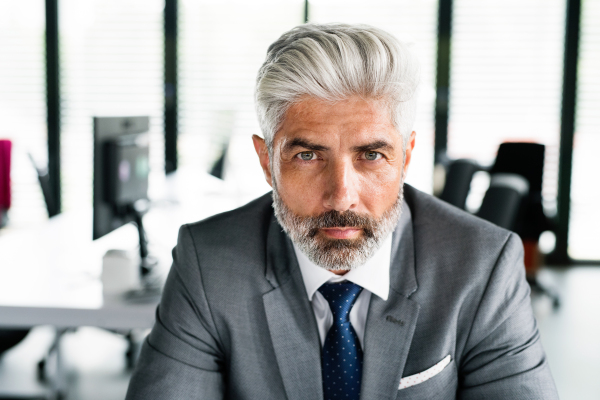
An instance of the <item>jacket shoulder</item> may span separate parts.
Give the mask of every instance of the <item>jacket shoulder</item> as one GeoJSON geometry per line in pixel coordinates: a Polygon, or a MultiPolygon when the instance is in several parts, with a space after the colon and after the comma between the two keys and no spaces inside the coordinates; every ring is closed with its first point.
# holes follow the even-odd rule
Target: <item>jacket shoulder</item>
{"type": "Polygon", "coordinates": [[[405,197],[411,211],[413,226],[416,232],[424,231],[433,240],[452,243],[459,242],[465,245],[474,244],[482,245],[488,242],[505,242],[511,232],[506,230],[432,196],[419,191],[411,186],[405,185],[405,197]]]}
{"type": "Polygon", "coordinates": [[[239,285],[241,290],[246,285],[259,288],[264,286],[265,280],[266,253],[268,232],[273,219],[272,198],[270,193],[268,193],[239,208],[213,216],[201,221],[185,225],[180,229],[189,235],[190,240],[184,243],[179,242],[178,246],[185,246],[189,252],[194,255],[194,263],[179,268],[198,268],[200,274],[206,285],[205,289],[208,295],[213,292],[218,296],[219,291],[239,285]]]}
{"type": "MultiPolygon", "coordinates": [[[[432,285],[449,284],[464,285],[467,280],[470,285],[485,285],[503,252],[522,252],[522,244],[517,235],[471,214],[406,185],[405,197],[411,211],[413,227],[415,256],[419,267],[417,271],[418,279],[421,284],[430,281],[432,285]]],[[[510,269],[522,268],[522,261],[519,265],[505,266],[510,269]]]]}
{"type": "Polygon", "coordinates": [[[239,240],[243,243],[249,239],[265,238],[267,228],[273,214],[271,191],[245,205],[236,209],[218,214],[197,222],[185,225],[189,230],[194,239],[210,243],[228,243],[240,245],[239,240]]]}

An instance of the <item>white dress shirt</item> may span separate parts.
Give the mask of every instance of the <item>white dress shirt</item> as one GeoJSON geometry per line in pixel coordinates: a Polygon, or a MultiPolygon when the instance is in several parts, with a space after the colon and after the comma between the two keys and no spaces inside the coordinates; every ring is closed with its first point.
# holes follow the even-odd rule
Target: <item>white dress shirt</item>
{"type": "Polygon", "coordinates": [[[361,346],[364,350],[364,334],[369,304],[372,293],[386,301],[389,293],[390,267],[392,236],[391,233],[385,240],[375,254],[363,265],[352,270],[341,276],[335,274],[316,265],[294,244],[294,248],[299,264],[309,301],[311,301],[319,332],[322,347],[327,334],[333,323],[333,316],[327,301],[317,289],[327,282],[341,282],[347,280],[359,285],[363,288],[352,309],[349,316],[350,321],[358,337],[361,346]]]}

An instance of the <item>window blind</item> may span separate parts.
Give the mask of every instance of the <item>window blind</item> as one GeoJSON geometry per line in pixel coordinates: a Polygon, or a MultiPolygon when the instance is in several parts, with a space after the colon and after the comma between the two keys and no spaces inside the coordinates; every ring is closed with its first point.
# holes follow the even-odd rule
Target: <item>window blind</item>
{"type": "Polygon", "coordinates": [[[44,0],[24,0],[20,1],[0,0],[0,138],[13,141],[11,174],[12,194],[12,206],[9,213],[9,227],[21,227],[33,225],[47,219],[47,212],[35,170],[27,155],[30,152],[41,165],[47,163],[47,141],[45,85],[44,36],[45,24],[44,0]]]}
{"type": "Polygon", "coordinates": [[[414,129],[417,133],[416,145],[406,181],[419,189],[429,193],[432,193],[434,126],[435,86],[437,35],[437,26],[438,0],[411,1],[407,0],[375,0],[371,1],[357,0],[314,0],[309,2],[309,16],[310,22],[321,23],[333,22],[356,23],[368,24],[385,30],[394,35],[401,41],[411,43],[421,63],[421,77],[416,119],[414,129]]]}
{"type": "Polygon", "coordinates": [[[257,73],[264,60],[268,46],[283,33],[302,22],[304,2],[300,0],[214,1],[204,1],[184,0],[179,3],[179,68],[178,72],[179,120],[179,137],[178,142],[179,164],[181,168],[195,168],[208,171],[220,155],[225,145],[229,142],[225,174],[225,179],[240,195],[240,202],[248,200],[269,190],[257,160],[251,139],[252,134],[261,134],[255,111],[253,95],[257,73]]]}
{"type": "MultiPolygon", "coordinates": [[[[530,141],[546,144],[546,154],[543,190],[543,199],[546,210],[551,214],[556,213],[556,205],[563,53],[566,0],[454,0],[452,35],[451,75],[448,146],[448,155],[453,158],[472,158],[489,165],[493,162],[499,145],[505,141],[530,141]]],[[[474,185],[473,190],[479,190],[480,199],[487,188],[474,185]]]]}
{"type": "Polygon", "coordinates": [[[59,14],[61,57],[62,125],[61,158],[63,207],[65,211],[78,207],[90,207],[92,194],[93,116],[150,115],[150,150],[151,186],[153,177],[164,173],[163,85],[163,18],[164,0],[61,0],[59,14]]]}
{"type": "Polygon", "coordinates": [[[568,251],[570,256],[575,259],[600,260],[600,210],[598,206],[600,202],[600,187],[598,183],[598,176],[600,169],[597,152],[600,146],[600,0],[583,0],[581,12],[580,41],[579,52],[576,121],[573,154],[572,185],[571,190],[571,207],[568,251]]]}

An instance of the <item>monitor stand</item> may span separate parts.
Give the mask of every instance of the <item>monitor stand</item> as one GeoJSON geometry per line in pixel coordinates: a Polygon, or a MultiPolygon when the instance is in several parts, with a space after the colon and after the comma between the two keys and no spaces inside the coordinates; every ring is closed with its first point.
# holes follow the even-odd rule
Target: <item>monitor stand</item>
{"type": "Polygon", "coordinates": [[[148,247],[148,239],[143,224],[143,215],[147,212],[147,208],[141,210],[133,205],[128,208],[128,212],[132,215],[134,222],[137,227],[139,240],[140,269],[139,267],[141,287],[130,291],[126,292],[125,297],[130,300],[143,302],[152,300],[161,295],[164,282],[157,274],[155,268],[157,264],[156,258],[149,254],[148,247]]]}
{"type": "Polygon", "coordinates": [[[145,211],[139,211],[132,207],[131,212],[133,216],[135,225],[137,226],[139,239],[140,265],[140,273],[143,280],[146,277],[150,274],[157,263],[155,259],[149,255],[148,248],[148,241],[146,233],[143,226],[143,216],[145,213],[145,211]]]}

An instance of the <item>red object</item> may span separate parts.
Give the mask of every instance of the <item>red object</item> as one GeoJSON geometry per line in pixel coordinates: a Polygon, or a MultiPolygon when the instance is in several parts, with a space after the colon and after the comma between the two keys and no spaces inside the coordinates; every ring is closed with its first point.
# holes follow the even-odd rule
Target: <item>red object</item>
{"type": "Polygon", "coordinates": [[[539,245],[537,240],[530,240],[523,239],[524,253],[524,261],[526,273],[527,277],[532,278],[536,277],[542,263],[541,254],[539,250],[539,245]]]}
{"type": "Polygon", "coordinates": [[[10,208],[11,202],[10,177],[11,153],[11,142],[8,140],[0,140],[0,209],[6,210],[10,208]]]}

